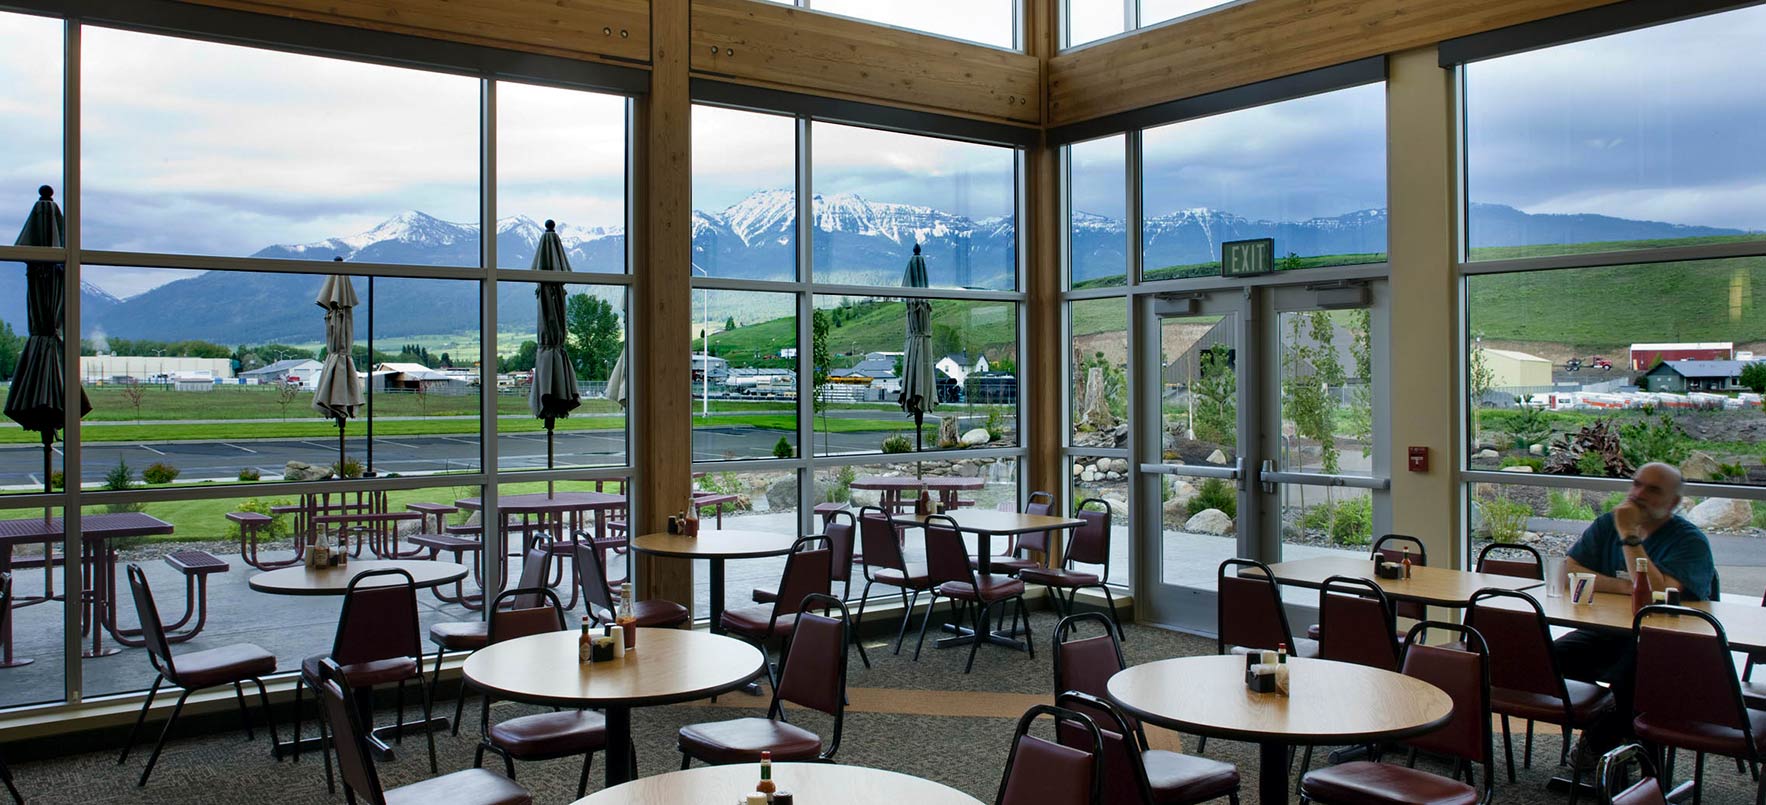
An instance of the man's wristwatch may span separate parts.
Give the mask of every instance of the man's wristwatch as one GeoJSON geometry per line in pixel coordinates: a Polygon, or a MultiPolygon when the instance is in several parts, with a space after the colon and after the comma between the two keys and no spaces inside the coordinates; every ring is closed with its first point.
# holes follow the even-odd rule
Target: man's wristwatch
{"type": "Polygon", "coordinates": [[[1622,537],[1622,544],[1629,547],[1637,547],[1642,545],[1644,541],[1642,537],[1633,535],[1622,537]]]}

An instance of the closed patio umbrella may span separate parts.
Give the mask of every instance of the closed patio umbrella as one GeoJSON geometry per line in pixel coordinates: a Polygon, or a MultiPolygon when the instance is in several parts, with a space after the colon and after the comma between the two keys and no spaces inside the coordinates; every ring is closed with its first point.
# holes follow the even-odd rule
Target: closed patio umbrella
{"type": "MultiPolygon", "coordinates": [[[[922,298],[906,298],[906,333],[899,403],[903,410],[914,417],[916,451],[922,450],[922,429],[924,415],[936,405],[936,385],[931,347],[931,305],[929,300],[922,298]]],[[[916,244],[905,271],[902,288],[928,288],[929,284],[925,262],[920,253],[920,246],[916,244]]]]}
{"type": "Polygon", "coordinates": [[[607,399],[617,402],[621,408],[625,408],[627,402],[626,357],[623,346],[622,350],[610,372],[606,387],[605,395],[607,399]]]}
{"type": "Polygon", "coordinates": [[[315,302],[325,310],[326,354],[318,379],[312,403],[314,410],[336,420],[339,446],[338,475],[342,477],[345,458],[344,437],[345,420],[356,416],[358,410],[363,404],[363,397],[352,353],[354,328],[353,309],[359,301],[348,276],[329,275],[325,279],[315,302]]]}
{"type": "MultiPolygon", "coordinates": [[[[567,338],[565,288],[561,281],[541,281],[536,289],[538,344],[529,401],[532,414],[544,420],[547,436],[547,468],[552,469],[554,461],[554,427],[556,419],[566,417],[580,405],[580,393],[574,368],[565,348],[567,338]]],[[[532,265],[532,270],[565,273],[572,271],[553,220],[547,220],[532,265]]],[[[548,481],[548,496],[552,496],[553,484],[548,481]]]]}
{"type": "MultiPolygon", "coordinates": [[[[23,428],[40,434],[43,448],[45,493],[52,492],[52,443],[65,421],[65,380],[63,372],[64,264],[60,262],[26,262],[27,287],[26,298],[28,335],[20,355],[4,406],[4,414],[23,428]]],[[[20,246],[60,248],[65,243],[63,214],[52,198],[53,189],[46,185],[39,188],[40,198],[34,205],[16,242],[20,246]]],[[[80,416],[90,413],[91,407],[82,387],[80,393],[80,416]]]]}

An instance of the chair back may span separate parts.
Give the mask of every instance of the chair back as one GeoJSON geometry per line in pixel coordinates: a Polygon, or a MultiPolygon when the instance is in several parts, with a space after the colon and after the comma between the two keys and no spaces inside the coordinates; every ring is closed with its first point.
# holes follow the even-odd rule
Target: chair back
{"type": "Polygon", "coordinates": [[[1039,490],[1029,494],[1024,510],[1024,514],[1048,516],[1052,513],[1055,500],[1051,493],[1039,490]]]}
{"type": "Polygon", "coordinates": [[[612,593],[606,577],[599,548],[587,542],[578,542],[574,548],[579,586],[592,622],[598,623],[614,619],[615,607],[612,593]]]}
{"type": "Polygon", "coordinates": [[[832,551],[827,547],[827,540],[820,536],[804,536],[795,541],[787,558],[769,623],[776,623],[779,617],[796,611],[797,604],[810,595],[830,595],[832,572],[831,567],[832,551]],[[814,547],[819,542],[823,547],[814,547]]]}
{"type": "Polygon", "coordinates": [[[1484,637],[1491,659],[1491,682],[1493,687],[1548,697],[1562,702],[1567,711],[1571,704],[1563,677],[1557,666],[1548,621],[1538,601],[1525,593],[1501,589],[1487,588],[1475,592],[1469,600],[1465,623],[1484,637]],[[1493,604],[1499,599],[1507,599],[1519,604],[1520,608],[1498,607],[1493,604]]]}
{"type": "Polygon", "coordinates": [[[1110,557],[1110,543],[1113,512],[1108,502],[1098,498],[1090,498],[1081,502],[1075,510],[1075,518],[1081,520],[1082,524],[1074,529],[1068,543],[1064,560],[1068,563],[1074,562],[1104,566],[1099,578],[1107,580],[1110,557]],[[1086,507],[1093,503],[1102,506],[1102,511],[1086,507]]]}
{"type": "MultiPolygon", "coordinates": [[[[1070,691],[1107,699],[1107,682],[1115,674],[1127,667],[1111,619],[1101,612],[1085,612],[1060,619],[1054,631],[1054,693],[1058,696],[1070,691]],[[1097,623],[1104,632],[1099,636],[1074,639],[1067,638],[1080,624],[1089,621],[1097,623]]],[[[1107,724],[1103,713],[1092,713],[1081,703],[1070,706],[1102,724],[1107,724]]],[[[1131,716],[1118,713],[1136,736],[1144,735],[1138,721],[1131,716]]]]}
{"type": "Polygon", "coordinates": [[[1046,705],[1034,705],[1021,717],[1014,735],[1014,739],[994,805],[1100,805],[1102,790],[1102,738],[1098,727],[1090,718],[1072,710],[1046,705]],[[1084,731],[1090,740],[1078,741],[1085,748],[1077,748],[1027,734],[1033,722],[1044,714],[1056,719],[1058,733],[1060,724],[1067,722],[1084,731]]]}
{"type": "Polygon", "coordinates": [[[1733,729],[1748,738],[1746,745],[1752,746],[1751,725],[1730,656],[1726,634],[1720,623],[1705,611],[1690,608],[1652,605],[1642,608],[1633,619],[1636,644],[1636,672],[1633,705],[1638,718],[1649,717],[1654,721],[1733,729]],[[1701,633],[1650,625],[1646,620],[1673,615],[1679,617],[1683,627],[1689,617],[1704,621],[1711,633],[1701,633]]]}
{"type": "MultiPolygon", "coordinates": [[[[1410,549],[1410,558],[1413,566],[1427,566],[1426,548],[1420,539],[1412,536],[1397,534],[1385,534],[1375,541],[1371,553],[1373,560],[1398,562],[1403,559],[1406,547],[1410,549]]],[[[1398,616],[1416,620],[1423,620],[1427,615],[1426,605],[1412,601],[1395,602],[1394,611],[1398,616]]]]}
{"type": "Polygon", "coordinates": [[[1279,643],[1294,647],[1291,629],[1282,603],[1280,591],[1268,566],[1256,560],[1234,558],[1223,561],[1217,571],[1217,652],[1224,653],[1230,645],[1274,651],[1279,643]],[[1240,575],[1231,569],[1253,568],[1263,575],[1240,575]]]}
{"type": "Polygon", "coordinates": [[[320,679],[317,692],[323,715],[332,732],[332,742],[345,790],[357,800],[364,801],[369,805],[385,805],[385,797],[367,742],[354,697],[338,663],[330,658],[321,658],[320,663],[320,679]]]}
{"type": "Polygon", "coordinates": [[[546,586],[546,580],[551,554],[550,546],[551,540],[544,537],[535,539],[535,544],[525,552],[523,565],[516,588],[530,591],[523,596],[514,599],[510,605],[520,608],[531,608],[539,605],[540,597],[532,592],[546,586]]]}
{"type": "MultiPolygon", "coordinates": [[[[1141,745],[1137,743],[1129,719],[1105,698],[1076,691],[1065,691],[1057,696],[1056,705],[1088,715],[1097,726],[1102,751],[1103,803],[1155,803],[1145,768],[1141,745]]],[[[1057,725],[1057,739],[1062,745],[1083,751],[1089,738],[1082,726],[1070,721],[1059,721],[1057,725]]]]}
{"type": "Polygon", "coordinates": [[[1333,576],[1326,579],[1320,590],[1319,607],[1319,658],[1357,664],[1396,672],[1399,667],[1399,651],[1395,636],[1395,614],[1391,603],[1382,588],[1370,580],[1343,576],[1333,576]]]}
{"type": "MultiPolygon", "coordinates": [[[[141,638],[149,654],[150,662],[156,671],[176,684],[177,676],[169,641],[167,640],[150,586],[141,567],[131,562],[126,569],[129,586],[141,624],[141,638]]],[[[0,584],[4,589],[5,603],[0,605],[0,618],[11,619],[11,575],[6,574],[0,584]]],[[[4,624],[0,624],[0,634],[5,634],[4,624]]]]}
{"type": "Polygon", "coordinates": [[[1538,550],[1528,545],[1492,543],[1480,550],[1475,566],[1476,572],[1520,578],[1544,580],[1544,559],[1538,550]],[[1528,558],[1514,557],[1491,556],[1493,552],[1516,553],[1528,558]]]}
{"type": "Polygon", "coordinates": [[[1597,788],[1601,795],[1601,805],[1668,805],[1649,753],[1637,744],[1628,744],[1613,749],[1601,757],[1596,770],[1597,788]],[[1628,778],[1625,769],[1634,763],[1639,767],[1640,779],[1620,791],[1614,792],[1615,785],[1623,784],[1628,778]]]}
{"type": "MultiPolygon", "coordinates": [[[[924,522],[925,546],[927,558],[928,579],[934,587],[945,582],[977,583],[969,562],[968,553],[961,534],[954,519],[945,515],[928,515],[924,522]]],[[[983,544],[980,549],[986,551],[988,546],[983,544]]]]}
{"type": "Polygon", "coordinates": [[[899,536],[888,512],[877,506],[865,506],[860,508],[858,516],[858,526],[864,565],[867,569],[873,567],[905,571],[906,565],[899,536]]]}
{"type": "Polygon", "coordinates": [[[1492,771],[1494,764],[1490,693],[1490,672],[1489,653],[1481,633],[1467,626],[1437,621],[1425,621],[1414,626],[1406,636],[1402,673],[1433,685],[1446,693],[1454,704],[1448,721],[1438,729],[1407,739],[1408,745],[1423,751],[1483,765],[1483,787],[1488,791],[1493,784],[1492,771]],[[1431,628],[1459,633],[1463,647],[1448,645],[1428,645],[1421,642],[1422,635],[1431,628]]]}
{"type": "Polygon", "coordinates": [[[555,591],[543,588],[514,588],[497,594],[489,611],[488,628],[488,643],[493,644],[516,638],[562,630],[566,628],[563,610],[555,591]],[[523,607],[515,603],[526,599],[537,599],[542,602],[535,606],[523,607]]]}
{"type": "Polygon", "coordinates": [[[812,594],[803,598],[799,604],[797,622],[790,639],[782,651],[780,677],[769,712],[769,718],[780,719],[785,702],[820,711],[835,718],[834,737],[822,757],[832,757],[838,746],[843,723],[848,670],[848,646],[850,642],[850,614],[844,603],[829,594],[812,594]],[[839,610],[839,618],[815,613],[812,609],[839,610]]]}
{"type": "Polygon", "coordinates": [[[350,580],[345,595],[330,657],[342,666],[398,657],[420,658],[423,653],[419,635],[417,594],[413,578],[409,572],[395,567],[362,572],[350,580]],[[366,580],[397,576],[403,583],[363,586],[366,580]]]}
{"type": "Polygon", "coordinates": [[[843,509],[828,514],[824,522],[824,535],[832,551],[832,562],[831,577],[832,581],[845,582],[850,580],[857,539],[857,523],[852,511],[843,509]]]}
{"type": "MultiPolygon", "coordinates": [[[[1050,548],[1050,536],[1052,532],[1044,530],[1025,533],[1017,536],[1011,553],[1016,555],[1023,551],[1037,551],[1046,554],[1050,548]]],[[[1034,491],[1030,495],[1022,513],[1029,515],[1048,516],[1053,512],[1054,498],[1052,494],[1045,491],[1034,491]]]]}

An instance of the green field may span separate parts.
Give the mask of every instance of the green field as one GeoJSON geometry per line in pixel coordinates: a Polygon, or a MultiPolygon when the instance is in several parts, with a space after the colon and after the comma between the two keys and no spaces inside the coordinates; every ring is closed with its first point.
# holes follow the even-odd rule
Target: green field
{"type": "MultiPolygon", "coordinates": [[[[946,300],[932,301],[932,317],[935,355],[959,351],[984,354],[991,360],[1006,357],[1016,358],[1017,329],[1014,306],[1010,303],[946,300]]],[[[837,356],[835,369],[845,368],[871,351],[902,352],[905,338],[905,306],[900,300],[856,305],[850,309],[850,316],[829,329],[828,345],[837,356]]],[[[787,316],[715,333],[710,336],[711,354],[729,359],[734,366],[774,366],[780,349],[796,346],[796,317],[787,316]]],[[[695,338],[692,349],[701,349],[695,338]]]]}

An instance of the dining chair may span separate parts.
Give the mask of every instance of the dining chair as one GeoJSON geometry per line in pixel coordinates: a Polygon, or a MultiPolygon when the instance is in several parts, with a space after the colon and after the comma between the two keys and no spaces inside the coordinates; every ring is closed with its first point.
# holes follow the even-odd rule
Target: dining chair
{"type": "MultiPolygon", "coordinates": [[[[1507,775],[1511,783],[1516,780],[1510,724],[1511,717],[1557,725],[1563,730],[1563,745],[1567,753],[1573,730],[1590,726],[1615,704],[1608,689],[1590,683],[1566,679],[1558,667],[1548,621],[1538,601],[1523,593],[1487,587],[1474,593],[1468,602],[1465,623],[1482,634],[1490,651],[1492,667],[1492,709],[1501,719],[1507,775]],[[1512,602],[1513,606],[1497,606],[1500,601],[1512,602]]],[[[1578,802],[1582,771],[1576,769],[1570,802],[1578,802]]],[[[1524,767],[1531,767],[1531,729],[1522,760],[1524,767]]],[[[1560,763],[1567,762],[1567,754],[1560,754],[1560,763]]]]}
{"type": "MultiPolygon", "coordinates": [[[[1216,649],[1220,655],[1236,650],[1275,650],[1281,645],[1286,645],[1290,653],[1299,656],[1317,656],[1318,642],[1310,638],[1296,639],[1290,627],[1279,586],[1267,564],[1252,559],[1232,558],[1223,561],[1217,568],[1217,612],[1216,649]]],[[[1206,752],[1207,736],[1201,736],[1197,743],[1197,753],[1206,752]]]]}
{"type": "MultiPolygon", "coordinates": [[[[303,689],[318,687],[322,660],[329,659],[340,665],[344,677],[354,689],[367,690],[378,685],[395,683],[399,686],[396,728],[402,741],[405,682],[415,679],[421,696],[431,773],[438,772],[433,731],[427,723],[432,713],[428,688],[424,683],[421,664],[423,650],[419,636],[419,611],[415,581],[409,572],[395,567],[364,571],[351,578],[346,590],[331,652],[307,657],[301,664],[301,682],[295,686],[295,762],[301,757],[300,718],[303,689]],[[397,578],[397,584],[367,584],[367,581],[397,578]]],[[[334,789],[330,753],[324,753],[328,791],[334,789]]],[[[321,740],[325,739],[325,720],[320,721],[321,740]]]]}
{"type": "Polygon", "coordinates": [[[1454,761],[1453,777],[1444,777],[1424,770],[1374,761],[1353,761],[1308,772],[1301,779],[1301,802],[1328,805],[1470,805],[1489,802],[1494,795],[1494,763],[1490,700],[1490,659],[1482,635],[1472,628],[1458,624],[1426,621],[1416,624],[1407,634],[1402,673],[1445,690],[1454,705],[1446,724],[1436,729],[1405,740],[1414,753],[1420,751],[1454,761]],[[1459,644],[1430,645],[1420,642],[1424,631],[1439,630],[1459,634],[1459,644]],[[1474,785],[1475,766],[1482,766],[1480,785],[1474,785]],[[1462,772],[1467,782],[1458,780],[1462,772]]]}
{"type": "Polygon", "coordinates": [[[1545,580],[1545,566],[1542,554],[1531,546],[1519,544],[1490,543],[1480,551],[1475,564],[1475,572],[1519,578],[1545,580]],[[1499,554],[1519,554],[1521,558],[1514,556],[1503,556],[1499,554]]]}
{"type": "MultiPolygon", "coordinates": [[[[964,674],[971,672],[980,643],[987,642],[991,630],[990,612],[997,605],[1012,603],[1016,605],[1013,621],[1014,631],[1020,617],[1028,627],[1029,621],[1023,598],[1025,587],[1021,580],[1000,574],[979,575],[969,563],[967,550],[955,519],[945,515],[928,515],[923,522],[928,560],[928,577],[935,584],[926,617],[922,621],[915,653],[916,661],[923,645],[926,628],[940,595],[950,600],[954,621],[960,602],[965,610],[973,609],[972,627],[973,633],[964,674]]],[[[1029,628],[1024,631],[1025,644],[1033,660],[1035,655],[1029,628]]]]}
{"type": "Polygon", "coordinates": [[[347,803],[355,805],[360,801],[367,805],[532,805],[531,794],[511,779],[477,768],[459,771],[392,789],[383,789],[367,740],[367,729],[360,714],[362,710],[345,672],[331,658],[321,658],[318,665],[318,678],[315,688],[324,722],[330,724],[335,737],[331,744],[336,755],[347,803]]]}
{"type": "MultiPolygon", "coordinates": [[[[273,654],[254,644],[242,643],[186,653],[174,659],[149,583],[141,567],[132,563],[126,567],[127,579],[141,624],[143,643],[156,676],[117,762],[119,766],[126,761],[162,683],[166,682],[183,689],[138,780],[138,786],[145,786],[169,735],[188,697],[197,690],[231,684],[235,691],[248,740],[254,738],[250,714],[246,704],[242,683],[248,679],[256,684],[273,745],[277,743],[274,720],[266,690],[261,677],[275,672],[277,660],[273,654]]],[[[15,799],[22,801],[12,783],[10,774],[0,764],[0,776],[15,799]]],[[[10,577],[1,584],[10,596],[10,577]]]]}
{"type": "Polygon", "coordinates": [[[1601,796],[1601,805],[1669,805],[1648,750],[1634,743],[1620,746],[1602,756],[1596,768],[1597,789],[1601,796]],[[1629,768],[1632,764],[1637,766],[1641,778],[1634,782],[1629,782],[1629,768]]]}
{"type": "MultiPolygon", "coordinates": [[[[1396,672],[1400,669],[1402,643],[1393,637],[1396,623],[1393,605],[1379,584],[1367,579],[1347,576],[1331,576],[1322,583],[1319,595],[1318,658],[1344,662],[1396,672]]],[[[1302,754],[1300,778],[1310,769],[1314,746],[1308,744],[1302,754]]]]}
{"type": "Polygon", "coordinates": [[[1098,498],[1089,498],[1079,503],[1074,516],[1083,523],[1074,529],[1068,541],[1061,565],[1056,568],[1029,568],[1019,571],[1018,577],[1027,584],[1040,584],[1047,588],[1061,615],[1071,615],[1076,594],[1081,589],[1096,589],[1102,592],[1106,600],[1106,610],[1118,639],[1126,639],[1117,615],[1113,597],[1107,583],[1109,576],[1111,531],[1113,512],[1108,502],[1098,498]],[[1084,572],[1074,569],[1075,564],[1097,565],[1097,572],[1084,572]],[[1087,508],[1093,504],[1101,506],[1102,510],[1087,508]]]}
{"type": "Polygon", "coordinates": [[[1241,781],[1235,766],[1203,757],[1150,748],[1143,724],[1108,703],[1107,679],[1127,667],[1110,621],[1102,613],[1090,612],[1063,618],[1053,631],[1055,704],[1088,715],[1101,728],[1105,751],[1106,803],[1138,801],[1166,805],[1187,805],[1224,797],[1236,804],[1241,781]],[[1090,621],[1102,626],[1102,635],[1068,640],[1080,624],[1090,621]]]}
{"type": "Polygon", "coordinates": [[[780,674],[765,718],[752,717],[686,725],[678,730],[677,743],[682,756],[681,769],[687,769],[695,758],[712,765],[758,762],[765,751],[776,761],[832,761],[839,748],[843,733],[851,621],[846,605],[832,595],[818,593],[804,596],[795,613],[796,625],[782,653],[780,674]],[[819,734],[785,721],[784,707],[786,703],[823,713],[832,718],[831,737],[825,742],[819,734]],[[839,618],[812,612],[839,610],[839,618]]]}
{"type": "MultiPolygon", "coordinates": [[[[988,557],[992,572],[1015,575],[1024,570],[1045,567],[1050,551],[1051,531],[1043,530],[1012,536],[1004,553],[988,557]],[[1025,552],[1036,552],[1041,558],[1026,556],[1025,552]]],[[[1054,497],[1050,492],[1036,490],[1029,495],[1023,513],[1027,515],[1048,516],[1053,511],[1054,497]]],[[[979,570],[980,562],[979,556],[971,556],[970,563],[979,570]]],[[[990,546],[978,545],[978,550],[990,550],[990,546]]],[[[1002,504],[1001,508],[1009,510],[1009,504],[1002,504]]]]}
{"type": "MultiPolygon", "coordinates": [[[[724,610],[721,624],[726,633],[752,643],[765,654],[767,642],[775,638],[788,638],[797,623],[798,608],[786,602],[792,601],[801,602],[805,597],[816,594],[829,595],[831,588],[831,550],[822,536],[806,536],[796,540],[787,556],[780,583],[778,599],[772,603],[724,610]]],[[[767,663],[768,682],[777,688],[778,680],[773,664],[767,663]]]]}
{"type": "MultiPolygon", "coordinates": [[[[0,573],[0,636],[10,637],[13,599],[12,585],[13,581],[11,573],[0,573]]],[[[14,781],[12,773],[4,758],[0,756],[0,781],[8,791],[16,805],[23,805],[24,799],[14,781]]],[[[271,739],[274,743],[274,734],[271,739]]]]}
{"type": "MultiPolygon", "coordinates": [[[[428,640],[437,646],[429,688],[432,702],[437,690],[443,657],[447,651],[474,651],[488,645],[488,625],[486,620],[439,622],[430,626],[428,640]]],[[[551,553],[544,544],[536,544],[526,552],[516,589],[534,589],[544,586],[551,553]]],[[[456,701],[455,717],[450,727],[452,734],[458,735],[467,691],[463,686],[456,701]]],[[[538,597],[526,597],[509,602],[514,606],[529,607],[538,605],[538,597]]]]}
{"type": "MultiPolygon", "coordinates": [[[[575,546],[577,577],[592,622],[597,625],[614,622],[618,605],[601,563],[601,549],[581,541],[575,546]]],[[[675,628],[687,623],[691,618],[691,613],[684,605],[664,599],[632,601],[631,608],[637,626],[648,628],[675,628]]]]}
{"type": "MultiPolygon", "coordinates": [[[[929,578],[925,563],[907,563],[903,553],[900,532],[884,509],[876,506],[860,507],[857,519],[861,549],[859,560],[865,583],[861,593],[858,621],[861,625],[872,586],[876,584],[897,587],[903,610],[894,653],[899,655],[912,614],[921,593],[929,591],[935,586],[929,578]]],[[[932,614],[929,608],[925,616],[932,614]]]]}
{"type": "Polygon", "coordinates": [[[995,799],[995,805],[1101,805],[1104,779],[1102,736],[1096,723],[1089,717],[1073,710],[1039,703],[1029,708],[1020,719],[1015,730],[1013,743],[995,799]],[[1083,731],[1084,740],[1071,737],[1060,743],[1028,734],[1034,722],[1045,714],[1055,720],[1058,730],[1064,723],[1083,731]]]}
{"type": "MultiPolygon", "coordinates": [[[[475,753],[474,768],[482,767],[485,751],[494,752],[503,758],[507,778],[516,779],[515,761],[540,761],[583,756],[576,797],[585,797],[593,754],[606,748],[605,718],[602,714],[587,710],[567,710],[527,715],[489,724],[492,695],[487,691],[483,699],[481,714],[481,739],[475,753]]],[[[556,594],[550,588],[514,588],[499,594],[489,610],[489,645],[522,637],[564,630],[566,626],[563,610],[556,594]]],[[[579,545],[592,553],[593,546],[579,545]]]]}
{"type": "MultiPolygon", "coordinates": [[[[1733,665],[1726,633],[1718,620],[1702,610],[1678,606],[1652,605],[1641,608],[1633,618],[1636,655],[1633,728],[1638,738],[1655,751],[1665,788],[1673,785],[1672,753],[1664,760],[1660,754],[1674,747],[1695,752],[1694,803],[1702,797],[1704,757],[1707,753],[1736,758],[1755,766],[1766,757],[1766,712],[1747,708],[1733,665]],[[1693,618],[1704,622],[1706,633],[1688,631],[1685,626],[1693,618]],[[1648,623],[1653,618],[1677,618],[1672,627],[1648,623]]],[[[1755,805],[1766,805],[1766,777],[1756,786],[1755,805]]]]}
{"type": "MultiPolygon", "coordinates": [[[[1410,562],[1415,567],[1427,566],[1427,553],[1425,544],[1417,537],[1406,535],[1388,533],[1375,540],[1370,555],[1376,561],[1385,561],[1400,562],[1404,558],[1406,549],[1409,549],[1410,562]]],[[[1395,611],[1398,617],[1419,621],[1427,618],[1427,605],[1412,601],[1396,602],[1395,611]]]]}
{"type": "MultiPolygon", "coordinates": [[[[857,521],[851,510],[837,510],[825,514],[823,536],[827,541],[832,552],[830,582],[841,583],[843,588],[840,600],[849,601],[852,575],[858,537],[857,521]]],[[[770,588],[755,588],[751,596],[756,603],[769,603],[777,599],[777,590],[770,588]]],[[[871,667],[867,652],[858,635],[858,631],[855,627],[852,631],[853,644],[858,650],[862,662],[867,669],[871,667]]]]}

